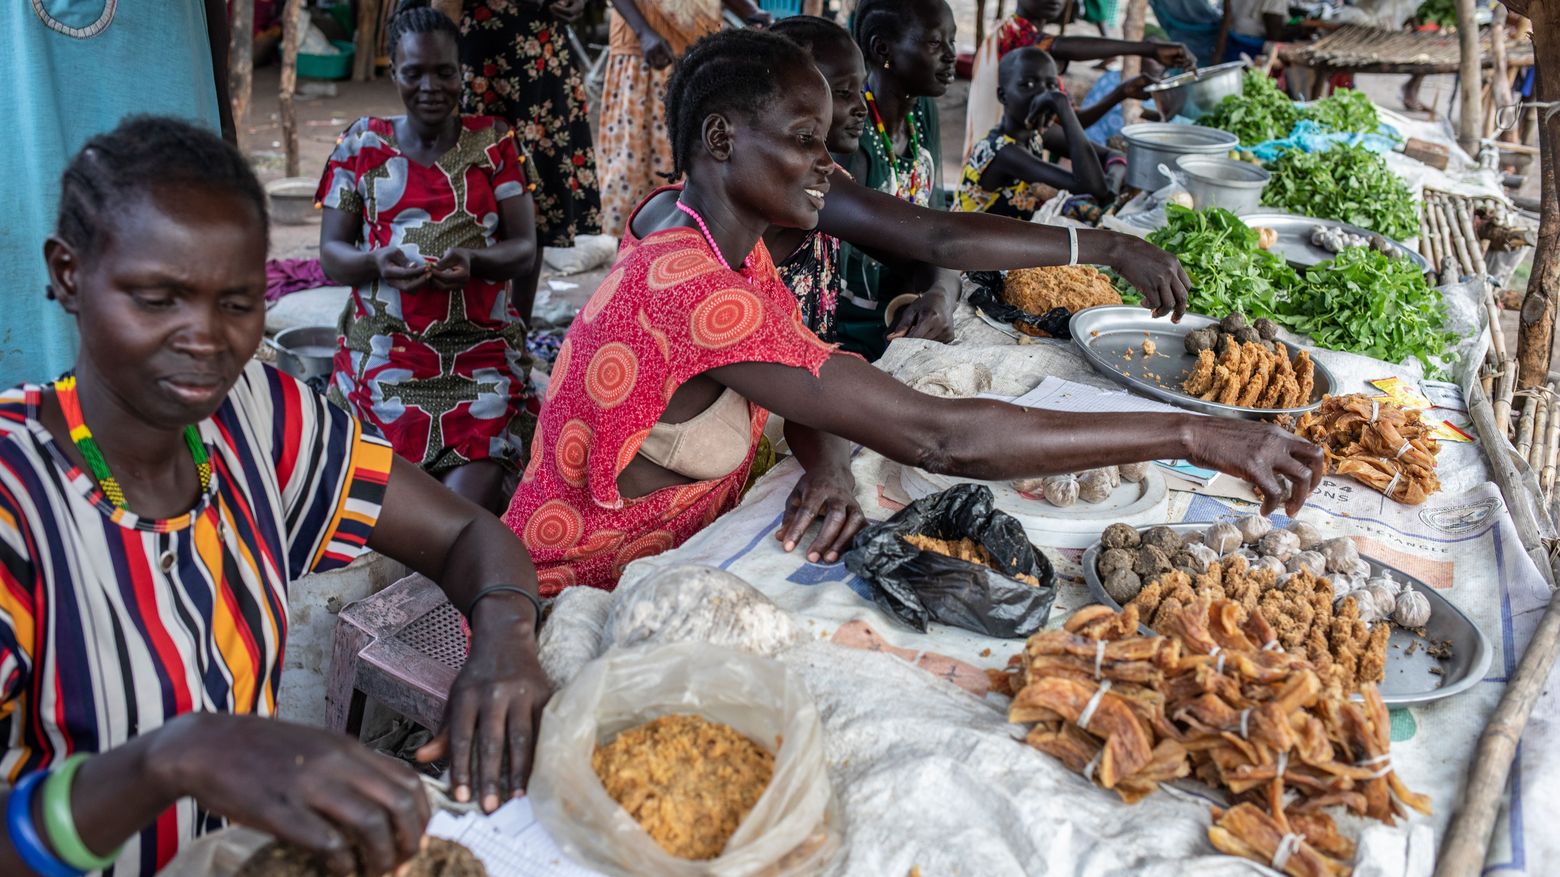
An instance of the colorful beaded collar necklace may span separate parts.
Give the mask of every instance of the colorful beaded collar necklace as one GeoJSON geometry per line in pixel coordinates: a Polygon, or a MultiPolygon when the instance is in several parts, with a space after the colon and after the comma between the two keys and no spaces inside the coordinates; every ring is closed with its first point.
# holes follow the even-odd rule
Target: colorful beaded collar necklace
{"type": "Polygon", "coordinates": [[[910,155],[904,160],[895,153],[892,139],[887,130],[877,106],[875,97],[870,89],[864,89],[863,93],[888,163],[891,177],[891,185],[896,195],[901,194],[898,183],[898,167],[901,161],[909,161],[909,192],[913,193],[919,190],[919,167],[921,151],[917,128],[913,116],[906,120],[910,141],[910,155]]]}
{"type": "MultiPolygon", "coordinates": [[[[129,509],[121,486],[111,473],[90,429],[84,423],[74,376],[68,375],[55,382],[55,392],[66,422],[70,437],[86,462],[105,497],[118,509],[129,509]]],[[[205,495],[210,488],[212,469],[207,450],[195,425],[188,425],[183,433],[186,444],[194,460],[199,479],[201,495],[205,495]]]]}

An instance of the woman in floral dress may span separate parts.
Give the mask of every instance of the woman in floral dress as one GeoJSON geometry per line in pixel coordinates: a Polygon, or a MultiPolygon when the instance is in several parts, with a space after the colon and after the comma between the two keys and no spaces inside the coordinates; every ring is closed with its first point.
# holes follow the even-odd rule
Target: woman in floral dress
{"type": "MultiPolygon", "coordinates": [[[[547,247],[573,247],[576,235],[600,233],[600,197],[581,64],[567,40],[565,24],[578,18],[585,0],[558,0],[544,5],[538,0],[466,0],[461,4],[459,49],[464,83],[463,106],[467,113],[496,116],[508,122],[531,159],[538,244],[547,247]]],[[[517,280],[514,295],[520,314],[528,320],[541,265],[539,247],[533,273],[517,280]]]]}

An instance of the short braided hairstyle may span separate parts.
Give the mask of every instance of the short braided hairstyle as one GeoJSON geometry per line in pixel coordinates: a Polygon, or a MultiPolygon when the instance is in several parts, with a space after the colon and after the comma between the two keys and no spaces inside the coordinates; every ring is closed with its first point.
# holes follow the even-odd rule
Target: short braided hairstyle
{"type": "Polygon", "coordinates": [[[838,43],[853,44],[853,39],[849,31],[835,21],[817,16],[797,15],[778,20],[768,29],[772,33],[783,36],[799,44],[811,54],[815,55],[820,47],[838,43]]]}
{"type": "Polygon", "coordinates": [[[811,57],[800,45],[784,37],[749,28],[720,31],[698,41],[683,55],[669,81],[666,94],[666,117],[673,158],[672,180],[683,177],[689,167],[706,118],[713,113],[750,113],[778,94],[782,71],[816,69],[811,57]]]}
{"type": "Polygon", "coordinates": [[[407,33],[446,33],[459,44],[459,30],[455,23],[444,13],[431,7],[428,0],[400,0],[396,12],[387,25],[387,43],[392,64],[398,55],[401,38],[407,33]]]}
{"type": "Polygon", "coordinates": [[[879,37],[890,42],[898,39],[903,35],[910,15],[926,4],[928,0],[860,0],[853,14],[852,23],[852,35],[867,61],[869,67],[874,64],[870,54],[870,42],[873,37],[879,37]]]}
{"type": "Polygon", "coordinates": [[[138,115],[124,119],[114,130],[91,138],[69,163],[62,178],[56,234],[78,253],[91,258],[116,214],[121,214],[128,204],[160,187],[202,187],[238,194],[253,207],[268,237],[267,197],[248,162],[237,149],[207,129],[167,116],[138,115]]]}

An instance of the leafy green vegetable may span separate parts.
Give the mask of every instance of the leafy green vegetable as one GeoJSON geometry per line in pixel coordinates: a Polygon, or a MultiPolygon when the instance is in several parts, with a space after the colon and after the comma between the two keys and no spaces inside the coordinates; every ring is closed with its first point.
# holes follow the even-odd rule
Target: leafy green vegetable
{"type": "Polygon", "coordinates": [[[1220,129],[1236,135],[1242,145],[1248,147],[1289,136],[1297,122],[1308,118],[1326,131],[1350,133],[1376,133],[1381,125],[1375,105],[1361,92],[1351,89],[1338,89],[1328,97],[1301,108],[1278,89],[1271,78],[1259,72],[1247,72],[1242,83],[1242,94],[1225,97],[1213,110],[1198,120],[1198,125],[1220,129]]]}
{"type": "Polygon", "coordinates": [[[1434,24],[1444,29],[1455,27],[1456,23],[1456,13],[1455,0],[1426,0],[1419,7],[1414,17],[1414,21],[1420,24],[1434,24]]]}
{"type": "Polygon", "coordinates": [[[1357,133],[1373,133],[1380,129],[1380,122],[1375,105],[1363,92],[1344,88],[1335,90],[1329,97],[1318,101],[1305,108],[1303,117],[1312,121],[1325,130],[1336,132],[1357,133]]]}
{"type": "Polygon", "coordinates": [[[1231,95],[1223,99],[1212,111],[1197,121],[1199,125],[1220,129],[1236,135],[1242,145],[1250,146],[1270,140],[1287,137],[1301,116],[1299,108],[1282,92],[1278,89],[1271,78],[1259,72],[1253,71],[1245,74],[1240,95],[1231,95]]]}
{"type": "Polygon", "coordinates": [[[1238,311],[1252,318],[1274,317],[1280,297],[1298,282],[1298,276],[1281,258],[1257,247],[1257,233],[1234,214],[1221,208],[1194,210],[1172,204],[1167,206],[1167,225],[1147,236],[1150,242],[1176,255],[1192,283],[1189,307],[1193,312],[1219,316],[1238,311]]]}
{"type": "Polygon", "coordinates": [[[1338,145],[1324,152],[1312,153],[1289,151],[1267,166],[1273,176],[1262,193],[1262,204],[1307,216],[1338,220],[1377,232],[1393,240],[1406,240],[1418,233],[1418,217],[1412,195],[1402,180],[1389,170],[1383,158],[1358,146],[1338,145]]]}
{"type": "Polygon", "coordinates": [[[1394,364],[1413,356],[1433,372],[1438,366],[1436,360],[1456,342],[1453,334],[1444,331],[1445,311],[1440,292],[1429,286],[1413,261],[1394,258],[1367,247],[1346,248],[1333,259],[1310,268],[1302,281],[1279,306],[1279,322],[1300,333],[1309,335],[1322,347],[1360,354],[1394,364]]]}
{"type": "Polygon", "coordinates": [[[1150,234],[1147,240],[1178,256],[1192,283],[1189,311],[1218,318],[1237,311],[1252,319],[1267,317],[1298,333],[1310,336],[1321,347],[1364,355],[1395,364],[1411,356],[1420,359],[1432,373],[1456,339],[1444,330],[1445,314],[1440,292],[1429,286],[1413,261],[1380,253],[1368,247],[1347,248],[1334,259],[1311,267],[1303,277],[1275,254],[1259,248],[1257,232],[1232,213],[1215,207],[1196,211],[1174,205],[1167,206],[1167,226],[1150,234]]]}

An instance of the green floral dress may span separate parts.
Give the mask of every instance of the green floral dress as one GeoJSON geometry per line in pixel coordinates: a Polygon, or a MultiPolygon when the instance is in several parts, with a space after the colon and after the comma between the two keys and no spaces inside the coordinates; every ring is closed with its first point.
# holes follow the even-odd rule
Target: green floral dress
{"type": "Polygon", "coordinates": [[[600,232],[600,200],[587,101],[580,66],[568,42],[564,25],[539,6],[525,0],[464,0],[461,24],[460,51],[465,82],[464,101],[468,113],[500,116],[509,123],[531,159],[537,217],[538,242],[543,246],[571,247],[577,234],[595,234],[600,232]]]}

